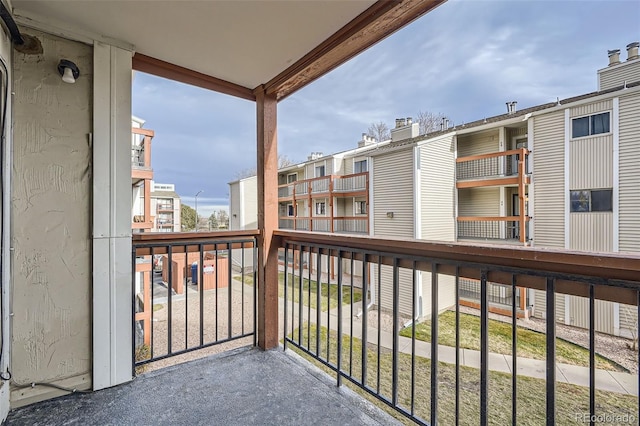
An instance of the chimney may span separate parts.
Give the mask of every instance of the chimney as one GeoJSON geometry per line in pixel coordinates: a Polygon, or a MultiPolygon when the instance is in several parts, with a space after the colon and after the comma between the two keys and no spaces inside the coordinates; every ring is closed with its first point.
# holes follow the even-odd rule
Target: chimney
{"type": "Polygon", "coordinates": [[[402,118],[396,119],[396,127],[391,130],[391,138],[392,142],[418,137],[419,133],[419,122],[413,122],[411,117],[406,118],[402,118]]]}
{"type": "Polygon", "coordinates": [[[375,138],[369,136],[365,133],[362,133],[362,138],[358,143],[358,148],[374,144],[376,142],[375,139],[375,138]]]}
{"type": "Polygon", "coordinates": [[[609,64],[609,66],[620,64],[620,49],[617,49],[613,50],[608,50],[609,64]]]}
{"type": "Polygon", "coordinates": [[[513,101],[509,102],[506,102],[507,108],[507,112],[509,115],[513,114],[517,111],[516,104],[517,106],[517,101],[513,101]]]}
{"type": "Polygon", "coordinates": [[[638,50],[639,51],[640,42],[632,42],[626,46],[628,57],[627,56],[627,61],[637,59],[639,58],[638,50]]]}
{"type": "Polygon", "coordinates": [[[411,125],[412,123],[412,117],[407,117],[406,120],[406,125],[411,125]]]}
{"type": "Polygon", "coordinates": [[[405,126],[405,119],[403,118],[398,118],[394,121],[396,122],[395,128],[397,129],[401,127],[405,126]]]}
{"type": "Polygon", "coordinates": [[[449,119],[445,117],[443,117],[440,124],[440,130],[443,131],[447,130],[449,127],[449,119]]]}
{"type": "Polygon", "coordinates": [[[323,153],[321,152],[312,152],[308,157],[308,161],[314,160],[322,157],[323,155],[323,153]]]}

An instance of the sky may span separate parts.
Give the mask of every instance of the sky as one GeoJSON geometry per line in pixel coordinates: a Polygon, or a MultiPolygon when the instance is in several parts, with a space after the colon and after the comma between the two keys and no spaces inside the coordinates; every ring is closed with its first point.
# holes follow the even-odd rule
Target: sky
{"type": "MultiPolygon", "coordinates": [[[[396,118],[416,116],[419,110],[445,114],[453,125],[506,113],[506,101],[517,101],[520,109],[594,91],[597,87],[597,70],[608,66],[607,49],[621,49],[621,60],[626,59],[626,44],[640,40],[640,0],[610,1],[506,1],[451,0],[325,76],[280,102],[278,108],[278,152],[295,162],[304,161],[311,152],[332,153],[354,148],[371,123],[384,122],[392,129],[396,118]]],[[[237,179],[241,171],[254,168],[256,163],[255,103],[136,72],[133,84],[133,114],[146,120],[144,127],[156,131],[151,148],[155,182],[174,183],[183,203],[193,206],[197,191],[199,215],[208,216],[213,210],[228,209],[228,183],[237,179]]]]}

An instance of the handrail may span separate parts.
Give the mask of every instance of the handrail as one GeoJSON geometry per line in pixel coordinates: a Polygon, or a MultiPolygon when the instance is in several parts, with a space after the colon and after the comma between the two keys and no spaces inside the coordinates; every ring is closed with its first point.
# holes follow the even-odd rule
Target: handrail
{"type": "Polygon", "coordinates": [[[261,231],[257,230],[239,230],[227,231],[199,232],[194,231],[190,232],[142,233],[132,235],[132,241],[134,245],[138,243],[147,243],[160,242],[164,243],[177,242],[196,242],[202,240],[214,240],[229,239],[251,237],[258,237],[261,231]]]}
{"type": "Polygon", "coordinates": [[[343,179],[356,177],[369,174],[368,170],[367,172],[362,172],[354,174],[344,175],[338,175],[332,174],[319,177],[312,178],[299,180],[279,185],[278,184],[278,188],[282,188],[291,186],[297,184],[319,180],[324,179],[329,179],[333,180],[338,179],[343,179]]]}
{"type": "MultiPolygon", "coordinates": [[[[480,279],[479,270],[490,266],[492,270],[488,274],[488,279],[493,282],[511,284],[511,274],[503,271],[517,271],[521,280],[521,285],[544,291],[546,283],[545,274],[554,274],[560,277],[557,283],[557,291],[567,294],[588,297],[588,281],[603,284],[596,289],[596,298],[632,305],[636,304],[640,285],[640,255],[633,253],[589,253],[547,248],[469,244],[457,242],[441,242],[392,238],[383,239],[357,235],[325,234],[298,231],[276,230],[273,236],[290,242],[319,244],[334,248],[344,248],[365,250],[379,253],[381,264],[392,264],[391,255],[406,255],[415,259],[417,269],[430,272],[431,262],[420,260],[425,258],[435,259],[442,264],[437,272],[449,275],[455,275],[457,271],[463,278],[480,279]],[[453,264],[464,264],[465,266],[458,268],[453,264]]],[[[403,267],[412,267],[412,260],[403,267]]],[[[356,254],[356,260],[361,260],[361,255],[356,254]]]]}
{"type": "Polygon", "coordinates": [[[517,149],[509,150],[477,155],[461,157],[456,158],[456,163],[465,162],[484,159],[489,158],[494,158],[504,156],[522,154],[527,155],[531,152],[525,148],[519,148],[517,149]]]}
{"type": "Polygon", "coordinates": [[[132,127],[132,133],[147,136],[151,136],[152,138],[155,134],[155,132],[153,130],[140,128],[132,127]]]}
{"type": "MultiPolygon", "coordinates": [[[[519,221],[521,220],[520,216],[500,216],[496,217],[476,216],[460,216],[455,219],[458,221],[515,221],[519,221]]],[[[526,215],[525,220],[528,221],[532,218],[526,215]]]]}

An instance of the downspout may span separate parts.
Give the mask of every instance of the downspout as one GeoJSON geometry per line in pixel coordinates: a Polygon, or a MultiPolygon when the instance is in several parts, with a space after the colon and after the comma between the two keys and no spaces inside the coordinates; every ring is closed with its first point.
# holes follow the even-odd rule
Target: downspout
{"type": "Polygon", "coordinates": [[[11,138],[7,138],[7,112],[9,101],[8,93],[9,77],[7,66],[4,61],[0,59],[0,65],[4,74],[4,91],[2,95],[4,99],[4,105],[1,118],[2,124],[0,131],[0,137],[2,141],[1,157],[2,171],[2,192],[1,196],[2,220],[0,224],[1,266],[1,274],[0,319],[2,326],[2,333],[0,345],[0,380],[10,380],[9,365],[11,303],[10,298],[11,264],[11,251],[10,218],[11,210],[10,206],[11,192],[11,163],[12,153],[11,138]]]}

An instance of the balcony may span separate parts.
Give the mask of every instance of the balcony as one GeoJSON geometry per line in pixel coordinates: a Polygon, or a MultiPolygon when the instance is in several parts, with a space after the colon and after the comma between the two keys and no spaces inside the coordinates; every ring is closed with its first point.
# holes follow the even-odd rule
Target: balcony
{"type": "Polygon", "coordinates": [[[153,173],[151,167],[151,142],[155,132],[151,130],[133,127],[131,130],[132,134],[131,160],[132,172],[132,176],[134,183],[142,179],[153,179],[153,173]]]}
{"type": "Polygon", "coordinates": [[[304,217],[284,216],[279,218],[279,228],[282,229],[339,233],[369,234],[369,218],[365,215],[359,216],[329,217],[304,217]]]}
{"type": "Polygon", "coordinates": [[[275,231],[273,242],[280,252],[281,278],[266,282],[279,300],[272,311],[266,311],[251,264],[259,254],[258,231],[133,236],[133,267],[162,255],[162,276],[168,288],[181,288],[177,293],[167,292],[152,281],[161,275],[148,269],[135,269],[132,296],[136,309],[134,347],[148,346],[146,351],[132,353],[132,364],[139,368],[207,350],[227,350],[232,343],[241,348],[142,375],[130,384],[86,395],[74,395],[13,411],[6,424],[111,422],[140,423],[159,416],[168,423],[199,423],[212,419],[239,424],[262,422],[266,416],[278,423],[310,424],[318,421],[341,424],[354,417],[358,423],[392,424],[396,421],[362,398],[392,409],[395,417],[423,424],[502,424],[570,424],[577,415],[634,416],[638,413],[638,373],[603,369],[596,358],[596,301],[612,301],[640,309],[640,257],[621,254],[583,254],[563,251],[437,243],[282,231],[275,231]],[[516,315],[511,318],[508,354],[503,354],[490,345],[489,313],[495,302],[517,311],[523,290],[537,290],[545,294],[545,317],[557,318],[556,297],[579,296],[588,302],[591,321],[587,366],[569,365],[557,349],[555,322],[546,322],[543,359],[534,359],[519,353],[516,315]],[[460,327],[460,304],[472,295],[477,301],[480,329],[477,349],[469,349],[463,341],[466,331],[460,327]],[[278,335],[286,352],[252,350],[265,318],[280,318],[278,335]],[[431,313],[444,311],[455,312],[454,344],[431,313]],[[419,338],[410,318],[428,319],[429,339],[419,338]],[[309,257],[315,257],[318,267],[314,272],[303,267],[309,257]],[[338,265],[331,279],[323,269],[328,263],[338,265]],[[295,353],[315,362],[323,371],[309,365],[295,353]],[[339,388],[346,386],[361,395],[339,388]],[[290,395],[304,395],[303,401],[290,395]]]}
{"type": "Polygon", "coordinates": [[[456,170],[457,188],[467,188],[493,186],[526,185],[530,183],[528,164],[529,151],[525,148],[472,156],[462,157],[456,159],[456,170]]]}
{"type": "Polygon", "coordinates": [[[526,216],[484,217],[461,217],[456,217],[457,223],[457,235],[459,240],[464,240],[507,243],[518,243],[527,244],[530,239],[529,229],[530,217],[526,216]],[[522,228],[526,232],[519,232],[522,228]]]}
{"type": "Polygon", "coordinates": [[[278,186],[278,193],[279,201],[293,201],[297,199],[308,199],[324,197],[343,197],[366,196],[368,192],[369,182],[368,183],[369,175],[367,171],[362,173],[347,175],[331,175],[298,181],[278,186]]]}

